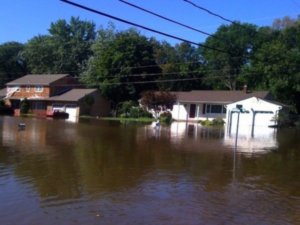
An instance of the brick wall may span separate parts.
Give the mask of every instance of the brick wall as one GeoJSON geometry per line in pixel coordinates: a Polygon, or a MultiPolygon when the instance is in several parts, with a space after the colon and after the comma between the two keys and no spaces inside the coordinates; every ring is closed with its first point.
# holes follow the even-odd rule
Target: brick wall
{"type": "Polygon", "coordinates": [[[50,88],[48,87],[42,87],[44,88],[40,91],[36,91],[36,87],[34,86],[20,86],[19,90],[13,93],[10,97],[19,98],[31,98],[33,97],[46,98],[50,96],[50,88]]]}

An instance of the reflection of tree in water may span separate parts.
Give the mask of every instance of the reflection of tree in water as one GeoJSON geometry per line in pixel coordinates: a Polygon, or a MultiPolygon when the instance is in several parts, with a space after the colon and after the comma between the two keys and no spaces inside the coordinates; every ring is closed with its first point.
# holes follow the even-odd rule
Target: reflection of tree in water
{"type": "MultiPolygon", "coordinates": [[[[209,209],[215,207],[215,212],[228,215],[232,211],[228,210],[226,206],[238,205],[237,210],[249,210],[248,205],[254,206],[256,201],[263,198],[261,205],[267,206],[271,205],[272,201],[263,201],[270,197],[278,198],[280,204],[279,211],[285,207],[292,209],[298,201],[284,200],[286,196],[300,196],[297,188],[299,165],[299,133],[288,132],[286,137],[283,133],[279,133],[278,139],[280,145],[277,151],[254,157],[238,154],[237,158],[235,179],[236,189],[233,188],[233,173],[232,152],[224,149],[222,142],[222,131],[212,130],[198,129],[191,139],[185,131],[183,136],[176,136],[166,127],[161,127],[160,136],[155,136],[153,129],[143,126],[123,125],[95,122],[92,123],[68,124],[60,123],[47,126],[46,139],[48,151],[15,152],[14,148],[0,149],[0,164],[9,165],[15,168],[15,175],[19,178],[28,178],[44,201],[52,197],[57,200],[64,200],[81,198],[87,195],[97,198],[111,194],[135,192],[147,185],[166,184],[170,191],[179,188],[187,188],[193,190],[184,200],[194,197],[199,205],[207,205],[209,209]],[[251,192],[256,189],[260,190],[260,196],[251,192]],[[270,188],[275,192],[269,193],[270,188]],[[246,201],[242,205],[239,201],[246,201]],[[56,129],[61,129],[55,133],[56,129]],[[69,134],[66,138],[64,134],[69,134]],[[291,142],[296,142],[292,146],[291,142]]],[[[290,217],[298,218],[290,213],[290,217]]]]}

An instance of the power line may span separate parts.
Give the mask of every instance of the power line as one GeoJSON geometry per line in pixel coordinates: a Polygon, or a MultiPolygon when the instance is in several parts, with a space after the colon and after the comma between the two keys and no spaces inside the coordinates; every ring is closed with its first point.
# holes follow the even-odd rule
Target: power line
{"type": "MultiPolygon", "coordinates": [[[[202,73],[206,72],[231,71],[231,69],[209,69],[205,68],[205,69],[190,70],[185,72],[179,71],[168,72],[152,73],[137,73],[133,74],[121,75],[120,78],[133,77],[141,77],[165,75],[182,75],[189,74],[202,73]]],[[[128,68],[142,68],[153,67],[157,65],[148,65],[150,66],[136,67],[128,67],[112,68],[108,70],[111,70],[120,69],[120,70],[128,68]]],[[[195,62],[189,62],[185,63],[173,63],[175,64],[170,63],[170,65],[186,65],[194,63],[195,62]]],[[[56,73],[63,74],[67,74],[71,72],[76,72],[74,71],[61,71],[56,73]]],[[[107,76],[102,76],[102,78],[114,78],[117,76],[111,75],[107,76]]],[[[37,72],[34,74],[47,74],[51,75],[52,74],[57,74],[55,73],[49,73],[37,72]]],[[[79,79],[82,77],[78,76],[71,76],[74,78],[79,79]]],[[[8,73],[3,72],[0,72],[0,75],[5,75],[8,73]]],[[[2,80],[8,80],[11,78],[7,77],[5,78],[0,79],[2,80]]],[[[14,74],[16,73],[12,73],[8,72],[10,74],[14,74]]],[[[164,65],[169,65],[167,64],[161,64],[164,65]]],[[[84,77],[84,76],[85,75],[81,76],[84,77]]]]}
{"type": "Polygon", "coordinates": [[[181,41],[195,45],[212,50],[220,52],[229,54],[227,51],[220,49],[212,47],[198,43],[179,37],[163,32],[147,27],[138,24],[118,17],[113,16],[108,14],[88,7],[83,5],[78,4],[68,0],[59,0],[63,2],[88,11],[116,20],[130,25],[144,29],[152,32],[155,33],[168,37],[181,41]]]}
{"type": "Polygon", "coordinates": [[[187,3],[188,3],[197,8],[208,13],[209,14],[219,18],[227,22],[229,22],[233,24],[237,24],[237,23],[220,15],[209,10],[203,7],[196,4],[191,1],[187,0],[182,0],[187,3]]]}
{"type": "Polygon", "coordinates": [[[182,23],[166,17],[151,11],[136,5],[131,3],[124,0],[119,0],[119,1],[132,7],[136,8],[140,10],[148,13],[152,15],[156,16],[160,18],[168,21],[181,26],[197,32],[205,35],[213,37],[219,39],[219,38],[214,35],[211,34],[206,32],[182,23]]]}
{"type": "Polygon", "coordinates": [[[179,82],[186,81],[199,80],[202,78],[183,78],[181,79],[170,79],[162,80],[146,81],[141,81],[125,82],[120,82],[104,83],[99,84],[102,85],[119,85],[136,84],[141,84],[158,83],[163,83],[172,82],[181,81],[179,82]]]}
{"type": "MultiPolygon", "coordinates": [[[[215,76],[201,77],[190,77],[174,79],[162,79],[164,80],[159,79],[150,81],[136,81],[118,82],[109,82],[103,83],[103,81],[100,85],[120,85],[137,84],[141,84],[158,83],[177,82],[199,80],[203,80],[220,79],[224,79],[224,75],[213,75],[215,76]]],[[[244,74],[251,75],[259,75],[261,74],[251,73],[246,73],[244,74]]],[[[98,87],[99,85],[86,85],[89,86],[94,87],[98,87]]],[[[121,76],[120,78],[122,78],[121,76]]],[[[227,76],[226,78],[228,78],[227,76]]]]}

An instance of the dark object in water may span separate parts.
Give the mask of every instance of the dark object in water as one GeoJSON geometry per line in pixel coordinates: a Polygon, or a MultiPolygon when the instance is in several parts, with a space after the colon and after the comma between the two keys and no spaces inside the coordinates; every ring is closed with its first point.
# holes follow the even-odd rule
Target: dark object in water
{"type": "Polygon", "coordinates": [[[19,130],[24,130],[26,128],[26,124],[24,123],[19,123],[18,126],[19,130]]]}
{"type": "Polygon", "coordinates": [[[65,112],[61,111],[54,111],[53,113],[49,114],[47,114],[47,117],[50,117],[59,119],[59,118],[63,119],[67,119],[69,116],[69,114],[65,112]]]}

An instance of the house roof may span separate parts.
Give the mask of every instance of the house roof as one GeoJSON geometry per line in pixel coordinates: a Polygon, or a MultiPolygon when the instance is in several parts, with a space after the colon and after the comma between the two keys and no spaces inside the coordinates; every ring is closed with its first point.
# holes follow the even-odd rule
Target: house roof
{"type": "Polygon", "coordinates": [[[2,88],[4,89],[0,89],[0,98],[7,96],[6,95],[6,88],[2,88]]]}
{"type": "Polygon", "coordinates": [[[210,103],[230,103],[238,101],[252,97],[257,97],[263,99],[270,99],[270,95],[269,92],[265,91],[248,92],[242,91],[231,91],[201,90],[193,90],[195,91],[183,92],[173,92],[177,97],[177,101],[181,102],[210,103]]]}
{"type": "Polygon", "coordinates": [[[47,100],[52,101],[61,101],[76,102],[83,98],[84,97],[88,95],[93,93],[94,92],[98,90],[96,89],[73,89],[63,94],[58,96],[54,96],[47,99],[47,100]]]}
{"type": "Polygon", "coordinates": [[[66,74],[29,74],[7,83],[6,85],[10,86],[21,85],[49,85],[54,82],[70,75],[66,74]]]}

